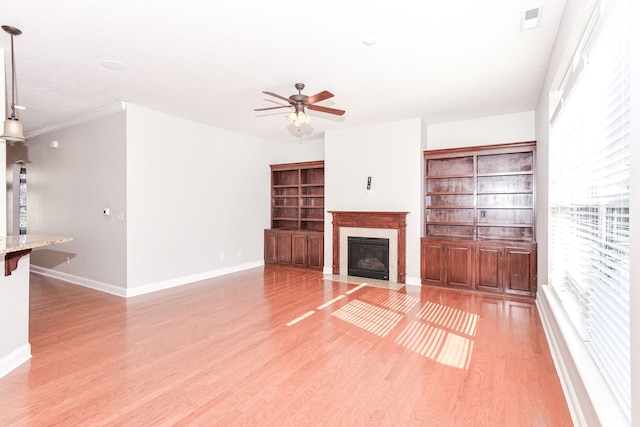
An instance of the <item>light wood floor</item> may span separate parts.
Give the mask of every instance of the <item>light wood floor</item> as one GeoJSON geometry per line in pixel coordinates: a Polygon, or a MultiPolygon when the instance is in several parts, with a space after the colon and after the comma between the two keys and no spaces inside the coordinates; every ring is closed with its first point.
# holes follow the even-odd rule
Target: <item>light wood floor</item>
{"type": "Polygon", "coordinates": [[[31,275],[31,342],[33,359],[0,380],[0,426],[164,426],[175,425],[192,426],[568,426],[572,423],[534,304],[435,288],[408,287],[397,291],[323,280],[321,273],[267,266],[127,300],[38,275],[31,275]]]}

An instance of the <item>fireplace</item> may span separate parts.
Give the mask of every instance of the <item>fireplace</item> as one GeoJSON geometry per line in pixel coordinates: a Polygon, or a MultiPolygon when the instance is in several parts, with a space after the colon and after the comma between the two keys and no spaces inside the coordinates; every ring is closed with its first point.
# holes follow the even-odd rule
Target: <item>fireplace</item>
{"type": "Polygon", "coordinates": [[[362,277],[384,280],[389,280],[389,239],[368,237],[362,237],[348,236],[348,275],[362,277]]]}
{"type": "Polygon", "coordinates": [[[405,283],[406,273],[405,267],[406,251],[406,216],[408,212],[331,211],[330,211],[333,216],[333,228],[332,239],[333,243],[332,272],[335,275],[345,276],[350,275],[348,271],[348,237],[388,239],[388,276],[387,280],[391,283],[405,283]]]}

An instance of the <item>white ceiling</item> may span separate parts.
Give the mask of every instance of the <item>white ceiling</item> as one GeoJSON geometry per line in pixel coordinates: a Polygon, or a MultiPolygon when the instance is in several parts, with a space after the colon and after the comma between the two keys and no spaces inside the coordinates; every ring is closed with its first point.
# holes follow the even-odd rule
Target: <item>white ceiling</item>
{"type": "MultiPolygon", "coordinates": [[[[20,104],[29,108],[19,114],[27,133],[64,121],[120,101],[124,101],[236,132],[280,142],[321,136],[325,131],[374,123],[421,117],[427,124],[534,110],[565,0],[392,0],[297,0],[210,1],[198,0],[118,0],[98,1],[76,0],[19,0],[0,3],[0,24],[15,26],[24,32],[14,40],[20,104]],[[253,108],[275,106],[279,99],[260,93],[264,90],[287,96],[296,93],[294,83],[305,82],[307,96],[327,89],[336,96],[317,104],[347,110],[343,117],[312,111],[311,135],[293,135],[285,118],[289,108],[254,113],[253,108]],[[542,4],[539,28],[523,31],[519,30],[522,11],[542,4]],[[127,64],[128,71],[110,71],[100,64],[105,59],[127,64]],[[362,40],[377,41],[369,47],[362,40]]],[[[9,52],[10,36],[0,31],[0,47],[9,52]]]]}

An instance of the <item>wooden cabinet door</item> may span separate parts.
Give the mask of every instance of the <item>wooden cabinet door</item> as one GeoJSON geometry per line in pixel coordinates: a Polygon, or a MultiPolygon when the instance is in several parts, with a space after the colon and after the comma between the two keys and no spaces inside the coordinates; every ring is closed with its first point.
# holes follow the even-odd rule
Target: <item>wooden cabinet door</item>
{"type": "Polygon", "coordinates": [[[264,237],[264,255],[265,263],[275,263],[278,261],[277,254],[277,234],[269,230],[265,230],[264,237]]]}
{"type": "Polygon", "coordinates": [[[429,240],[423,239],[421,243],[421,270],[422,284],[429,285],[445,285],[445,280],[444,255],[445,248],[442,243],[429,240]]]}
{"type": "Polygon", "coordinates": [[[504,289],[505,293],[518,295],[531,296],[535,296],[537,289],[537,255],[535,247],[529,246],[518,247],[514,246],[505,247],[505,284],[504,289]]]}
{"type": "Polygon", "coordinates": [[[307,267],[307,236],[303,234],[293,234],[291,240],[292,247],[291,256],[292,265],[299,267],[307,267]]]}
{"type": "Polygon", "coordinates": [[[323,236],[309,235],[307,239],[307,267],[315,269],[322,270],[324,263],[324,240],[323,236]]]}
{"type": "Polygon", "coordinates": [[[465,244],[459,244],[451,243],[446,246],[446,251],[445,255],[446,259],[446,284],[452,286],[470,288],[473,286],[473,245],[465,244]]]}
{"type": "Polygon", "coordinates": [[[301,268],[307,268],[321,271],[324,266],[324,239],[322,234],[318,233],[308,233],[297,231],[274,230],[266,229],[264,235],[264,251],[265,263],[277,263],[284,265],[301,268]]]}
{"type": "Polygon", "coordinates": [[[285,264],[291,264],[292,260],[292,234],[277,233],[277,262],[285,264]]]}
{"type": "Polygon", "coordinates": [[[476,279],[475,283],[476,289],[493,292],[502,292],[502,287],[504,266],[503,257],[503,247],[497,246],[490,246],[479,244],[477,248],[476,262],[477,264],[476,279]]]}

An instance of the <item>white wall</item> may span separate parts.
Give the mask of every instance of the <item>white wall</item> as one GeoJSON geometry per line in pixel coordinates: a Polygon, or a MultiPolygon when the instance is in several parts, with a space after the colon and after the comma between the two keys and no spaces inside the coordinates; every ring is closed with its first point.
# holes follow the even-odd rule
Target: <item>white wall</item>
{"type": "MultiPolygon", "coordinates": [[[[407,283],[420,284],[420,244],[422,209],[421,205],[422,171],[422,134],[423,123],[419,118],[394,122],[327,132],[325,136],[325,200],[326,210],[351,211],[407,211],[407,256],[406,263],[407,283]],[[371,176],[373,196],[366,196],[367,179],[371,176]]],[[[332,274],[332,216],[328,212],[325,217],[325,273],[332,274]]]]}
{"type": "Polygon", "coordinates": [[[324,145],[324,137],[314,139],[303,139],[299,141],[290,142],[277,144],[274,160],[276,164],[325,160],[324,145]]]}
{"type": "Polygon", "coordinates": [[[268,165],[273,162],[275,149],[272,143],[232,133],[130,104],[127,108],[127,241],[127,266],[128,296],[217,275],[243,265],[261,265],[263,261],[263,230],[270,225],[270,170],[268,165]]]}
{"type": "Polygon", "coordinates": [[[489,145],[505,143],[532,141],[536,140],[535,127],[535,111],[524,112],[459,121],[433,124],[428,124],[427,129],[428,135],[427,146],[429,150],[455,148],[471,146],[489,145]]]}
{"type": "Polygon", "coordinates": [[[114,215],[107,217],[103,215],[103,208],[107,206],[114,212],[126,211],[125,132],[126,119],[125,111],[30,138],[26,144],[15,144],[9,148],[7,161],[11,164],[20,159],[27,163],[27,233],[32,234],[53,234],[73,237],[74,241],[51,247],[34,250],[31,256],[32,268],[48,272],[68,280],[87,284],[110,292],[122,294],[126,286],[126,234],[125,223],[116,221],[114,215]],[[58,141],[58,148],[50,148],[51,141],[58,141]]]}

